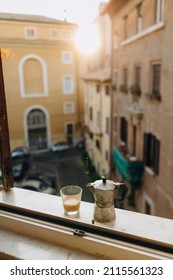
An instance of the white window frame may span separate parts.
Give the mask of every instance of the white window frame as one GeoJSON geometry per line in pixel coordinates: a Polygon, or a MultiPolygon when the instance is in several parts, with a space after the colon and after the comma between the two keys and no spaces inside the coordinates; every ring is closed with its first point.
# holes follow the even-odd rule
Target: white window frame
{"type": "Polygon", "coordinates": [[[20,89],[21,97],[24,98],[28,98],[44,96],[48,96],[48,84],[47,71],[45,61],[40,57],[34,54],[30,54],[25,56],[20,60],[18,69],[19,73],[19,79],[20,89]],[[31,93],[27,93],[25,89],[24,76],[24,64],[27,60],[31,60],[29,59],[34,59],[38,61],[41,65],[42,70],[43,84],[43,92],[31,93]]]}
{"type": "Polygon", "coordinates": [[[64,102],[64,114],[68,114],[69,115],[74,113],[75,111],[75,109],[74,102],[64,102]],[[71,110],[69,110],[68,106],[71,106],[71,110]]]}
{"type": "Polygon", "coordinates": [[[27,26],[29,27],[25,27],[25,38],[32,39],[36,39],[37,37],[37,29],[35,27],[29,26],[31,27],[27,26]],[[33,33],[33,35],[29,35],[28,32],[29,32],[32,31],[33,33]]]}
{"type": "Polygon", "coordinates": [[[73,94],[74,92],[74,82],[73,75],[67,74],[69,75],[64,75],[63,78],[63,93],[66,94],[73,94]],[[68,82],[67,80],[68,78],[68,82]]]}
{"type": "Polygon", "coordinates": [[[163,21],[163,10],[164,0],[157,0],[156,11],[156,24],[158,24],[163,21]]]}
{"type": "Polygon", "coordinates": [[[142,3],[141,3],[137,5],[137,33],[143,32],[142,31],[142,16],[141,11],[142,7],[142,3]]]}
{"type": "Polygon", "coordinates": [[[73,56],[72,51],[62,51],[61,58],[63,64],[72,64],[73,62],[73,56]]]}

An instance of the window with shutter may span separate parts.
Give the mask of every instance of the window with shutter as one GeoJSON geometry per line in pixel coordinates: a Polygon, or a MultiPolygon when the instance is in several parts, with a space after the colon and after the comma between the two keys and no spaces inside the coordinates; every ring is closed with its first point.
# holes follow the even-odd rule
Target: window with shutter
{"type": "Polygon", "coordinates": [[[159,163],[160,145],[160,140],[157,139],[156,136],[150,133],[144,133],[144,157],[143,155],[144,160],[144,164],[148,167],[152,169],[157,176],[159,173],[159,163]]]}

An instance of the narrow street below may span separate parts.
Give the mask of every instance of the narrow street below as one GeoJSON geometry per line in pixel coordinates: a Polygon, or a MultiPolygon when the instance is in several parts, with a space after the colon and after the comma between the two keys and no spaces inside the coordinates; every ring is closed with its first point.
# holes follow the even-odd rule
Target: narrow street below
{"type": "Polygon", "coordinates": [[[86,174],[85,170],[85,166],[83,161],[82,158],[83,151],[75,148],[68,149],[70,150],[54,153],[50,152],[44,152],[36,154],[33,154],[30,159],[30,164],[42,163],[43,164],[50,167],[57,167],[58,172],[60,177],[60,186],[57,187],[57,194],[60,195],[59,192],[60,188],[67,185],[77,185],[81,187],[82,187],[83,191],[82,198],[83,201],[92,202],[94,201],[93,196],[89,189],[86,186],[88,183],[93,181],[92,177],[88,174],[86,174]]]}

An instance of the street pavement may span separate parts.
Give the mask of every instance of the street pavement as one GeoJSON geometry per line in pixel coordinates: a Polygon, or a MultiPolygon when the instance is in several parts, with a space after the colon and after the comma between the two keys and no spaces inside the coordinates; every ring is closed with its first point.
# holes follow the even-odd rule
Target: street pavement
{"type": "Polygon", "coordinates": [[[60,188],[67,185],[77,185],[83,188],[82,200],[85,201],[90,202],[94,202],[93,196],[91,192],[86,186],[88,183],[93,181],[93,179],[91,175],[90,174],[86,174],[84,161],[82,159],[83,150],[80,150],[76,148],[70,148],[70,149],[66,151],[53,153],[51,151],[39,153],[31,155],[30,162],[31,166],[32,164],[41,163],[46,165],[44,166],[51,167],[56,167],[60,176],[60,186],[57,187],[57,192],[60,196],[59,192],[60,188]]]}

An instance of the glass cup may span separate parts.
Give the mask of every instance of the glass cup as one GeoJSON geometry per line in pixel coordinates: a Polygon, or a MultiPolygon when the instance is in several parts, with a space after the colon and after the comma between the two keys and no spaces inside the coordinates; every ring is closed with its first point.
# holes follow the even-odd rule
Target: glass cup
{"type": "Polygon", "coordinates": [[[60,189],[60,192],[63,204],[64,209],[64,213],[69,216],[73,216],[79,214],[80,202],[81,204],[82,191],[83,191],[81,187],[73,185],[68,185],[70,186],[66,186],[60,189]]]}

